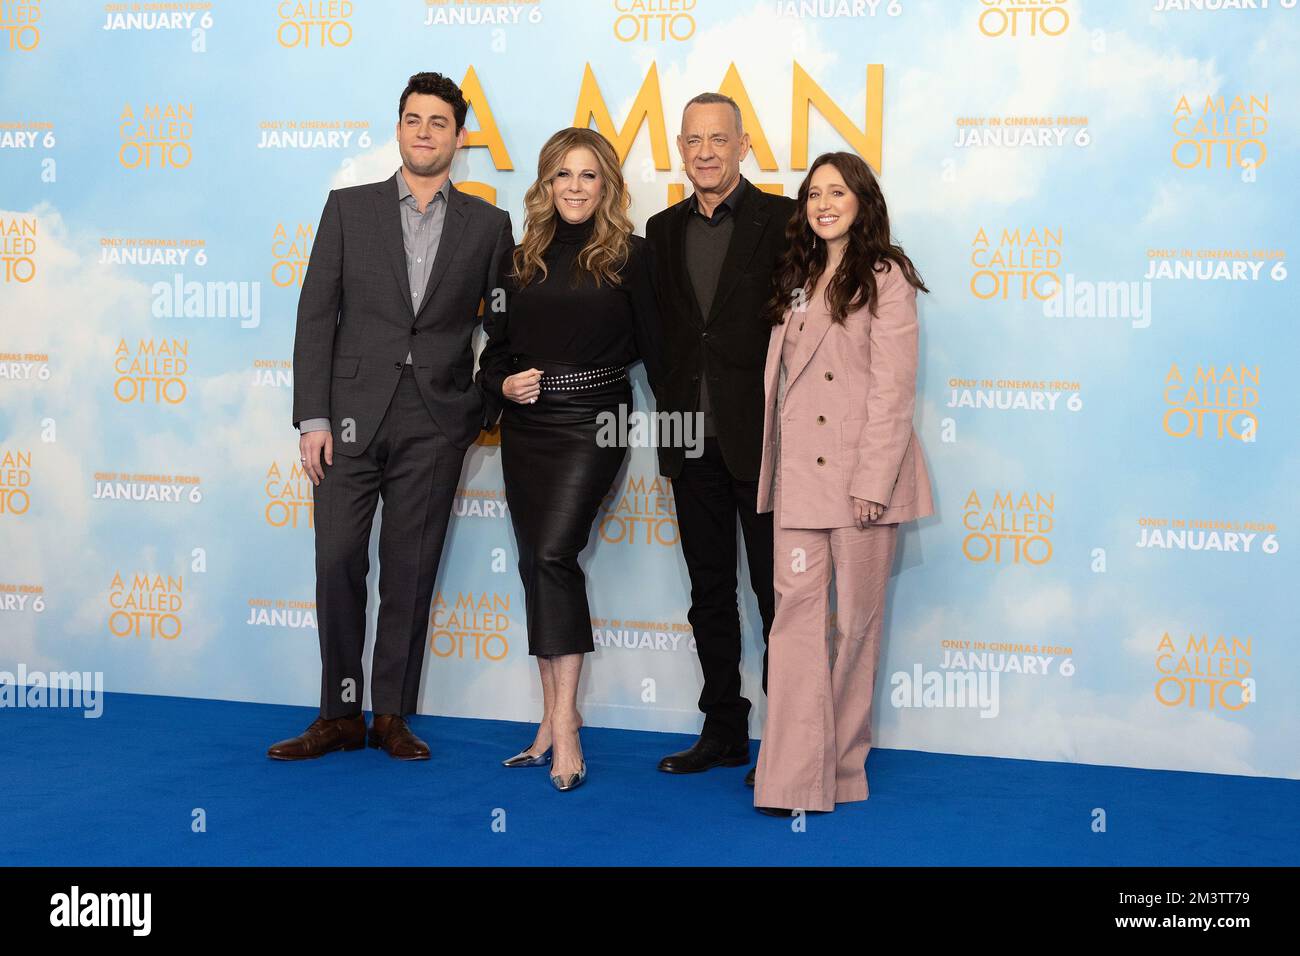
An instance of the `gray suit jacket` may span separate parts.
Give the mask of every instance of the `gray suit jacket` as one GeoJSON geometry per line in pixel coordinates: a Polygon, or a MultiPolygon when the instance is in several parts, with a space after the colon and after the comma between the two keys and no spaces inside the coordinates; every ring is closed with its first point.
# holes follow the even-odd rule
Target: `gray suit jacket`
{"type": "Polygon", "coordinates": [[[472,338],[480,302],[498,285],[496,269],[504,250],[514,247],[509,213],[452,187],[438,249],[418,315],[413,308],[409,288],[395,175],[384,181],[330,191],[314,240],[299,299],[293,361],[294,375],[293,424],[315,418],[330,418],[336,453],[356,457],[366,449],[387,409],[410,352],[417,385],[438,427],[458,447],[469,447],[480,430],[496,418],[499,402],[474,384],[472,338]]]}

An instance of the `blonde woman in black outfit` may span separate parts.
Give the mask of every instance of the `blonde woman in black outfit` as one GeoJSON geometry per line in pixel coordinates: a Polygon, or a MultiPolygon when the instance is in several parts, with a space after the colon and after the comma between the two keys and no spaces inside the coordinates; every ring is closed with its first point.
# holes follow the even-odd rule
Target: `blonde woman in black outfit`
{"type": "Polygon", "coordinates": [[[584,655],[594,649],[584,575],[577,559],[588,540],[597,511],[627,455],[625,443],[603,448],[597,441],[599,414],[633,402],[625,366],[641,357],[653,389],[660,378],[658,324],[647,247],[632,231],[628,196],[616,152],[602,136],[592,130],[572,128],[555,133],[540,151],[537,179],[525,195],[526,216],[522,243],[507,253],[500,265],[505,303],[489,301],[486,319],[489,341],[479,361],[482,386],[505,401],[501,425],[501,458],[506,496],[519,552],[519,568],[525,593],[529,653],[537,658],[543,694],[543,714],[532,746],[504,762],[511,767],[551,765],[551,783],[562,792],[580,785],[587,775],[578,733],[582,723],[576,700],[584,655]]]}

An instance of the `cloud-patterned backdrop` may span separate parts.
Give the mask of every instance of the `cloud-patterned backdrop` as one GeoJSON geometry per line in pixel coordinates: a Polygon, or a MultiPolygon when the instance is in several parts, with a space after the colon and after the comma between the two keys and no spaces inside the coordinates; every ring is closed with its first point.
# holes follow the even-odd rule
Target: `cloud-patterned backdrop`
{"type": "MultiPolygon", "coordinates": [[[[1299,11],[1285,3],[915,0],[598,0],[105,3],[21,0],[0,4],[0,672],[102,672],[108,690],[310,705],[318,699],[310,484],[296,469],[291,356],[297,293],[327,190],[389,177],[400,164],[393,133],[398,97],[409,73],[437,69],[461,83],[471,102],[469,143],[453,164],[452,181],[510,211],[518,233],[539,147],[559,127],[590,124],[618,144],[638,225],[689,190],[674,144],[682,103],[697,92],[722,89],[740,101],[754,148],[741,169],[755,184],[793,196],[810,160],[825,150],[857,150],[878,170],[894,228],[932,292],[921,297],[922,355],[916,418],[934,476],[938,514],[905,531],[890,596],[875,713],[877,746],[1284,777],[1299,776],[1296,687],[1300,662],[1291,590],[1296,578],[1297,416],[1284,405],[1298,351],[1288,250],[1295,239],[1299,11]]],[[[653,449],[635,448],[585,553],[596,641],[581,691],[587,724],[678,731],[698,729],[699,675],[669,483],[656,477],[653,449]]],[[[430,625],[421,712],[528,720],[541,712],[494,435],[484,434],[467,459],[430,625]]],[[[761,733],[758,614],[742,577],[746,693],[758,703],[751,731],[761,733]]],[[[637,369],[637,406],[650,407],[637,369]]]]}

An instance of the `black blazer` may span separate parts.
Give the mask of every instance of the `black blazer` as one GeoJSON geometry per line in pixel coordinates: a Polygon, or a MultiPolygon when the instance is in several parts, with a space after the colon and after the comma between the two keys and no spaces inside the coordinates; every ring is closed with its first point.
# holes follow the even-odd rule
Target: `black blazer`
{"type": "MultiPolygon", "coordinates": [[[[750,183],[734,213],[736,224],[724,260],[707,323],[699,308],[685,263],[685,231],[692,204],[690,197],[648,219],[645,236],[652,247],[664,340],[664,382],[657,396],[657,411],[689,413],[697,410],[700,379],[707,374],[710,402],[720,450],[728,470],[738,480],[757,481],[760,466],[764,412],[764,371],[771,326],[760,314],[772,292],[772,275],[778,258],[785,248],[785,229],[798,204],[791,198],[769,194],[750,183]]],[[[683,448],[659,448],[660,473],[672,479],[680,476],[684,455],[683,448]]]]}
{"type": "Polygon", "coordinates": [[[472,338],[480,302],[497,284],[496,267],[503,249],[513,246],[509,214],[452,186],[438,249],[418,314],[411,303],[395,174],[382,182],[331,190],[316,233],[300,295],[294,349],[293,423],[315,418],[330,418],[336,453],[357,457],[367,448],[395,392],[407,353],[411,354],[416,383],[438,427],[458,447],[469,447],[488,418],[495,418],[497,404],[474,383],[472,338]]]}

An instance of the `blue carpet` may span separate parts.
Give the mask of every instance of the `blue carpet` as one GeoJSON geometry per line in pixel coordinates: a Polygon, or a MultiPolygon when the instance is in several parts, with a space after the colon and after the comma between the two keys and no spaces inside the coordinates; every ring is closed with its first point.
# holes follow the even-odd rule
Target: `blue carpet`
{"type": "Polygon", "coordinates": [[[584,787],[565,795],[551,790],[545,769],[503,769],[498,763],[531,741],[530,726],[504,721],[414,717],[410,725],[434,750],[431,761],[404,763],[371,748],[293,764],[265,758],[269,743],[300,732],[316,714],[309,708],[110,693],[100,719],[88,720],[72,709],[4,709],[0,739],[0,863],[7,865],[1050,865],[1296,865],[1300,855],[1300,781],[1131,769],[875,749],[869,759],[871,798],[806,820],[806,833],[753,811],[744,767],[676,777],[654,770],[659,756],[690,744],[686,735],[584,728],[583,743],[590,775],[584,787]],[[1107,833],[1091,832],[1092,809],[1106,809],[1107,833]],[[206,811],[206,833],[191,832],[193,809],[206,811]],[[505,833],[491,826],[504,810],[505,833]]]}

